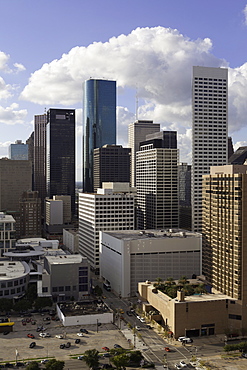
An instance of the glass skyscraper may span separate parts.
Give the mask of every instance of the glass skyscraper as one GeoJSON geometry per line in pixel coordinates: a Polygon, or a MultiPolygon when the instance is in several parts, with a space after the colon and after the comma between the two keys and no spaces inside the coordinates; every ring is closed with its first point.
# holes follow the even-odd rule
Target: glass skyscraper
{"type": "Polygon", "coordinates": [[[94,149],[99,148],[107,144],[116,144],[116,81],[90,79],[85,81],[84,86],[84,103],[83,138],[83,192],[93,192],[93,165],[94,149]]]}
{"type": "Polygon", "coordinates": [[[75,211],[75,109],[49,109],[47,113],[46,140],[46,157],[47,161],[46,172],[47,196],[51,198],[55,195],[71,195],[71,209],[73,214],[75,211]]]}

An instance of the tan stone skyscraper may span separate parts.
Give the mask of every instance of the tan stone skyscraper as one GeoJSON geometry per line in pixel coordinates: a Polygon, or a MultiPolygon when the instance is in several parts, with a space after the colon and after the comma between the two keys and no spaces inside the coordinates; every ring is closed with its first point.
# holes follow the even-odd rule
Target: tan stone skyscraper
{"type": "Polygon", "coordinates": [[[247,312],[246,308],[247,302],[247,166],[243,165],[226,165],[224,166],[213,166],[210,170],[210,175],[203,176],[202,204],[203,214],[202,224],[203,240],[203,273],[210,284],[215,291],[225,294],[232,298],[231,304],[235,304],[235,314],[229,315],[229,321],[231,326],[238,329],[247,328],[247,312]]]}

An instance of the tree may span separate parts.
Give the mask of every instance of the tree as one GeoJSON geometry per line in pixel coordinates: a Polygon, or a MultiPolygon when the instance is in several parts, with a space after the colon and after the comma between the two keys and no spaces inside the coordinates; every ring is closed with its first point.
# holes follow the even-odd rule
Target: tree
{"type": "Polygon", "coordinates": [[[45,369],[50,370],[61,370],[63,369],[65,364],[64,361],[60,361],[55,359],[52,359],[48,361],[45,365],[45,369]]]}
{"type": "Polygon", "coordinates": [[[183,286],[189,284],[189,282],[186,276],[183,276],[179,279],[178,284],[179,286],[183,286]]]}
{"type": "Polygon", "coordinates": [[[12,300],[5,298],[0,298],[0,311],[3,312],[7,312],[11,310],[13,306],[12,300]]]}
{"type": "Polygon", "coordinates": [[[46,297],[38,297],[35,301],[34,303],[35,309],[39,309],[47,307],[51,307],[52,305],[52,300],[50,298],[46,297]]]}
{"type": "Polygon", "coordinates": [[[125,370],[129,362],[129,356],[127,354],[123,353],[124,354],[117,355],[110,359],[110,362],[118,369],[116,370],[121,370],[121,369],[125,370]]]}
{"type": "Polygon", "coordinates": [[[33,303],[37,298],[37,288],[36,284],[29,284],[26,292],[26,299],[33,303]]]}
{"type": "Polygon", "coordinates": [[[39,370],[39,363],[35,361],[32,361],[26,368],[26,370],[39,370]]]}
{"type": "Polygon", "coordinates": [[[25,311],[31,308],[32,308],[32,306],[31,302],[26,299],[23,299],[19,300],[19,301],[15,303],[13,307],[14,311],[25,311]]]}
{"type": "Polygon", "coordinates": [[[202,282],[202,284],[199,284],[195,289],[195,293],[200,294],[200,295],[204,293],[208,293],[207,292],[205,288],[205,286],[202,282]]]}
{"type": "Polygon", "coordinates": [[[100,296],[104,293],[103,292],[100,286],[98,285],[96,285],[94,289],[94,291],[95,295],[100,296]]]}
{"type": "Polygon", "coordinates": [[[95,349],[91,349],[93,350],[86,350],[83,358],[82,358],[86,363],[90,369],[96,369],[98,367],[99,363],[98,353],[100,353],[95,349]]]}
{"type": "Polygon", "coordinates": [[[165,282],[166,285],[170,287],[171,286],[176,284],[173,278],[172,277],[168,277],[165,282]]]}

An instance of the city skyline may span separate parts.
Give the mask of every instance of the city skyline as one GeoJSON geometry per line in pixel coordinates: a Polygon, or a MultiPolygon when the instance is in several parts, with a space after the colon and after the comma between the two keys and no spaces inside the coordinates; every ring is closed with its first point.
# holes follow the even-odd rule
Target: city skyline
{"type": "Polygon", "coordinates": [[[76,109],[77,133],[77,181],[81,180],[82,102],[82,83],[89,78],[116,80],[118,93],[117,122],[117,144],[127,145],[128,125],[137,118],[151,120],[161,124],[161,129],[178,131],[178,146],[181,150],[180,160],[191,163],[191,81],[193,64],[211,67],[227,67],[229,71],[229,134],[233,136],[235,148],[246,144],[247,138],[245,119],[247,112],[245,98],[247,91],[247,69],[245,49],[247,27],[246,16],[247,2],[241,0],[236,4],[226,4],[221,0],[216,3],[211,0],[204,4],[192,0],[186,3],[179,1],[171,2],[158,0],[151,4],[149,1],[120,1],[116,4],[110,0],[103,3],[97,0],[94,2],[74,0],[69,3],[65,0],[36,2],[14,0],[10,2],[3,0],[0,6],[2,17],[0,28],[0,34],[4,35],[0,43],[0,125],[1,129],[0,150],[0,157],[7,156],[9,144],[19,139],[25,142],[33,130],[34,115],[40,115],[50,108],[67,108],[76,109]],[[67,20],[64,28],[62,19],[67,20]],[[89,27],[92,23],[98,27],[89,27]],[[81,13],[84,19],[81,23],[81,13]]]}

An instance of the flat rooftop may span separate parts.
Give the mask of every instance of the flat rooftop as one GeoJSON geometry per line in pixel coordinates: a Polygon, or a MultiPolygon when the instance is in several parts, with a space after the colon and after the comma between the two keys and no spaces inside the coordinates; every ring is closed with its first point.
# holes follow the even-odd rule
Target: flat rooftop
{"type": "Polygon", "coordinates": [[[153,238],[167,239],[168,238],[185,238],[190,237],[196,238],[196,237],[200,238],[202,234],[181,229],[163,229],[161,230],[135,230],[113,231],[105,231],[104,233],[121,240],[137,240],[153,238]]]}
{"type": "Polygon", "coordinates": [[[49,255],[45,256],[45,257],[50,264],[64,264],[75,263],[79,263],[83,262],[87,260],[86,257],[82,257],[81,255],[77,254],[70,255],[66,254],[62,254],[64,255],[49,255]]]}
{"type": "Polygon", "coordinates": [[[13,279],[21,278],[26,274],[30,272],[30,269],[26,262],[12,261],[0,261],[0,281],[8,280],[13,279]]]}
{"type": "Polygon", "coordinates": [[[88,315],[104,313],[108,312],[112,312],[105,303],[99,300],[87,300],[87,301],[80,302],[82,301],[77,302],[59,303],[58,306],[64,315],[65,316],[73,316],[88,315]]]}

